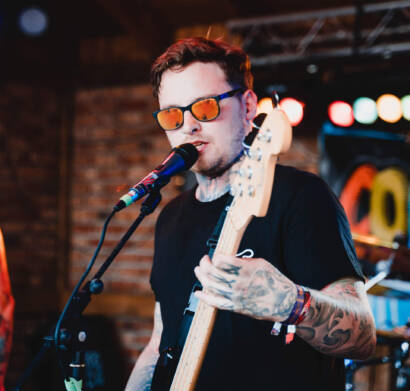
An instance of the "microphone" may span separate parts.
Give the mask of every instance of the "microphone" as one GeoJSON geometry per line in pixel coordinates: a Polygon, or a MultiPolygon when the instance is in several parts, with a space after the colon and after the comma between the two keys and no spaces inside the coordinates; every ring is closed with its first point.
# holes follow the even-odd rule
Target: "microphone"
{"type": "Polygon", "coordinates": [[[121,210],[143,197],[147,194],[162,187],[167,184],[172,176],[182,171],[190,168],[198,159],[198,151],[194,145],[187,143],[172,149],[168,157],[157,167],[139,182],[132,187],[127,194],[123,195],[114,207],[115,212],[121,210]]]}

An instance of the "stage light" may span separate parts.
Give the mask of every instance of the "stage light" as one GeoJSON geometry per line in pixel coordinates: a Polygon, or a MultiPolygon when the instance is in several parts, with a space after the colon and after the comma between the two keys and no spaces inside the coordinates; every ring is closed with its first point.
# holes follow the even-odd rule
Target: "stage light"
{"type": "Polygon", "coordinates": [[[354,117],[357,122],[364,124],[371,124],[375,122],[378,118],[377,107],[376,103],[374,100],[367,97],[361,97],[356,99],[353,105],[353,109],[354,117]]]}
{"type": "Polygon", "coordinates": [[[378,98],[377,103],[377,108],[379,117],[385,121],[390,123],[394,123],[400,120],[402,113],[401,103],[399,99],[395,96],[391,94],[384,94],[378,98]]]}
{"type": "Polygon", "coordinates": [[[257,115],[258,115],[262,113],[268,113],[272,111],[273,110],[273,106],[272,99],[268,97],[267,97],[260,99],[257,106],[257,115]]]}
{"type": "Polygon", "coordinates": [[[32,7],[33,8],[28,8],[22,11],[19,18],[19,23],[20,27],[24,34],[31,36],[38,36],[43,34],[47,27],[48,23],[48,19],[46,13],[42,10],[38,8],[32,7]]]}
{"type": "Polygon", "coordinates": [[[318,71],[318,67],[317,65],[312,63],[313,64],[309,64],[306,68],[306,71],[310,74],[316,74],[318,71]]]}
{"type": "Polygon", "coordinates": [[[344,127],[350,127],[354,122],[353,110],[350,104],[346,102],[342,101],[335,101],[329,105],[328,110],[328,114],[331,121],[336,125],[344,127]]]}
{"type": "Polygon", "coordinates": [[[410,95],[405,95],[401,100],[401,104],[402,108],[403,116],[405,119],[410,121],[410,95]]]}
{"type": "Polygon", "coordinates": [[[285,98],[280,101],[279,105],[282,110],[286,113],[292,126],[296,126],[302,121],[304,113],[304,103],[301,102],[293,98],[285,98]]]}

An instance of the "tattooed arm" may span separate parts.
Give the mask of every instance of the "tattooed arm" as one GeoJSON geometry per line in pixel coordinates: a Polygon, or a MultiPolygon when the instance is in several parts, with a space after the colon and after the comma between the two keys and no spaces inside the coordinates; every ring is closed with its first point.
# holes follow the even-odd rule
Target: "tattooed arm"
{"type": "MultiPolygon", "coordinates": [[[[200,266],[195,269],[195,273],[204,287],[204,291],[197,291],[196,295],[208,304],[221,309],[229,310],[255,318],[270,321],[283,321],[287,319],[294,305],[297,294],[296,285],[271,264],[262,258],[246,260],[230,256],[215,254],[212,265],[207,255],[201,259],[200,266]]],[[[329,355],[365,359],[373,352],[375,345],[375,328],[373,318],[367,301],[364,284],[356,279],[352,278],[335,282],[321,291],[311,290],[312,300],[310,309],[306,318],[297,328],[297,334],[319,351],[329,355]]]]}
{"type": "Polygon", "coordinates": [[[156,363],[159,356],[158,350],[160,342],[163,327],[159,302],[156,302],[154,316],[154,326],[151,338],[148,344],[138,358],[128,381],[125,391],[149,391],[151,387],[151,383],[156,363]]]}
{"type": "Polygon", "coordinates": [[[366,359],[373,353],[376,343],[376,338],[374,320],[367,299],[363,282],[353,278],[336,281],[320,291],[310,290],[312,297],[311,307],[305,319],[297,328],[297,334],[322,353],[359,359],[366,359]]]}

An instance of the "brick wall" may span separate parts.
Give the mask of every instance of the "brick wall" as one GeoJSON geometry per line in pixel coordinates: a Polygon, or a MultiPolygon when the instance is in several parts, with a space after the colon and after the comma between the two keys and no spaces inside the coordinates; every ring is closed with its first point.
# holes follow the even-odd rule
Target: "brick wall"
{"type": "Polygon", "coordinates": [[[17,377],[22,371],[31,355],[30,340],[40,326],[48,321],[51,312],[55,311],[58,306],[57,272],[58,264],[58,195],[59,173],[59,131],[61,124],[61,113],[56,91],[50,87],[15,83],[3,84],[0,90],[0,224],[3,230],[13,293],[16,301],[13,347],[8,374],[8,383],[14,385],[17,377]]]}

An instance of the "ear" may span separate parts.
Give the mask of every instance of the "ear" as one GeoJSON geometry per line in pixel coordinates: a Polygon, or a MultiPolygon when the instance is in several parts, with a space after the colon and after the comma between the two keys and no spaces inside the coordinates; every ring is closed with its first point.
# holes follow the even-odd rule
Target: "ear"
{"type": "Polygon", "coordinates": [[[249,134],[252,129],[252,122],[255,116],[256,116],[257,108],[257,96],[253,90],[247,89],[242,95],[242,103],[244,110],[244,124],[246,131],[246,135],[249,134]]]}

